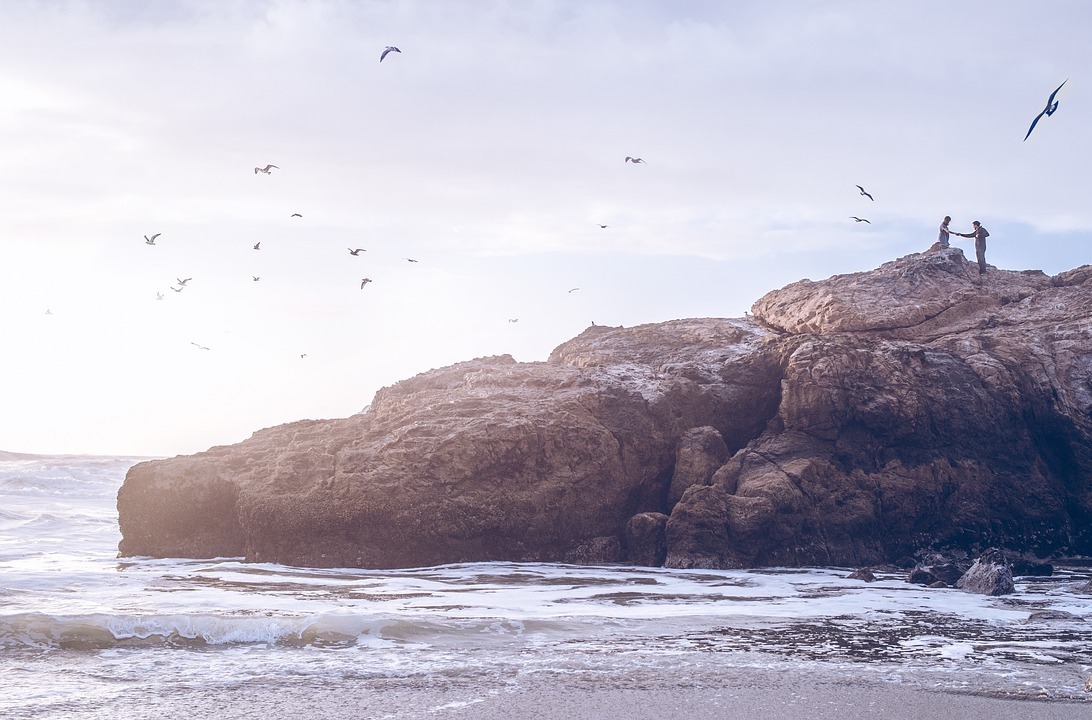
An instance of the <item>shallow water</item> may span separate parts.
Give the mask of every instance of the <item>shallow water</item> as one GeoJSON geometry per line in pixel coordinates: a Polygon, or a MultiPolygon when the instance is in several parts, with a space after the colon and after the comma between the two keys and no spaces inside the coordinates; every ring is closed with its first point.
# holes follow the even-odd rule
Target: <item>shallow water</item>
{"type": "Polygon", "coordinates": [[[844,677],[939,690],[1077,702],[1092,701],[1083,684],[1092,672],[1092,597],[1075,591],[1092,576],[1087,566],[1062,567],[1050,578],[1017,578],[1017,593],[1000,599],[915,586],[890,573],[872,584],[846,579],[846,568],[709,571],[540,564],[478,563],[392,571],[296,568],[227,558],[212,560],[117,558],[116,492],[133,458],[38,457],[0,460],[0,717],[106,717],[119,701],[159,704],[178,693],[214,694],[229,689],[266,693],[298,684],[366,683],[381,687],[504,688],[556,679],[588,688],[636,688],[673,678],[677,686],[715,687],[727,677],[754,671],[834,671],[844,677]]]}

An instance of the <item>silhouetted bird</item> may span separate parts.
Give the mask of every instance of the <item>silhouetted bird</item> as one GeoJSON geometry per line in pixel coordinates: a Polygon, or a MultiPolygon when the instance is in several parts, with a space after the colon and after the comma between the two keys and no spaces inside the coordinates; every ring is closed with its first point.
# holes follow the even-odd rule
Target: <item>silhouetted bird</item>
{"type": "Polygon", "coordinates": [[[868,193],[862,186],[858,185],[856,185],[860,191],[860,195],[868,197],[870,200],[874,201],[874,199],[871,194],[868,193]]]}
{"type": "Polygon", "coordinates": [[[625,162],[630,162],[634,164],[645,164],[642,158],[636,157],[632,157],[628,156],[625,158],[625,162]]]}
{"type": "Polygon", "coordinates": [[[863,218],[859,218],[855,216],[850,216],[852,220],[853,218],[857,223],[864,222],[870,224],[871,224],[869,220],[863,218]]]}
{"type": "Polygon", "coordinates": [[[382,62],[389,53],[394,52],[401,54],[401,50],[394,46],[386,46],[383,52],[381,53],[380,62],[382,62]]]}
{"type": "Polygon", "coordinates": [[[156,233],[149,238],[146,234],[144,237],[146,244],[153,245],[155,244],[155,239],[160,236],[161,233],[156,233]]]}
{"type": "Polygon", "coordinates": [[[373,281],[369,278],[366,277],[362,279],[360,287],[362,290],[369,283],[373,281]]]}
{"type": "Polygon", "coordinates": [[[1050,116],[1057,110],[1058,103],[1055,99],[1056,95],[1068,80],[1068,79],[1060,85],[1055,90],[1049,97],[1045,108],[1034,119],[1024,139],[1026,141],[1038,122],[1044,115],[1050,116]]]}
{"type": "Polygon", "coordinates": [[[361,252],[367,251],[365,249],[359,248],[356,249],[348,248],[349,253],[354,256],[359,256],[357,255],[361,252]]]}
{"type": "Polygon", "coordinates": [[[259,173],[271,174],[271,169],[280,169],[275,165],[269,164],[263,168],[255,167],[254,170],[255,174],[259,173]]]}

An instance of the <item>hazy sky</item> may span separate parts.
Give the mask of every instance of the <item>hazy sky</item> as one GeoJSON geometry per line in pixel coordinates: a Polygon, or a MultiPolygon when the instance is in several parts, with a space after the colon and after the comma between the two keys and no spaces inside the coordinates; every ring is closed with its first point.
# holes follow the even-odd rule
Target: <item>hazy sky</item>
{"type": "Polygon", "coordinates": [[[170,455],[240,441],[257,429],[298,419],[347,416],[362,409],[382,385],[461,360],[504,353],[535,362],[592,323],[633,326],[683,317],[738,317],[765,292],[799,279],[859,271],[929,247],[945,213],[962,232],[977,218],[990,230],[988,261],[1002,268],[1059,271],[1089,262],[1092,99],[1081,71],[1092,66],[1092,4],[1085,2],[801,0],[721,2],[628,0],[208,1],[11,1],[0,4],[0,367],[3,383],[0,448],[11,451],[170,455]],[[1022,141],[1032,120],[1062,80],[1058,109],[1022,141]],[[402,50],[378,62],[386,44],[402,50]]]}

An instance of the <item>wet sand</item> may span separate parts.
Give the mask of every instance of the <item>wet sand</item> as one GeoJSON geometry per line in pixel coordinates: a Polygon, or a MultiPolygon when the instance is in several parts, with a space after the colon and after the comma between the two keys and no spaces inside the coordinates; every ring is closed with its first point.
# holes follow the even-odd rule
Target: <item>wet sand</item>
{"type": "Polygon", "coordinates": [[[96,708],[84,704],[56,709],[34,717],[97,718],[116,720],[190,717],[255,718],[262,720],[363,720],[401,718],[448,718],[455,720],[724,720],[731,717],[752,720],[880,720],[956,719],[963,720],[1086,720],[1092,716],[1092,695],[1076,687],[1078,699],[1061,700],[1042,698],[1031,687],[1023,697],[992,697],[906,685],[900,682],[871,682],[826,671],[796,672],[781,668],[774,670],[751,669],[729,673],[718,679],[701,678],[700,685],[687,678],[631,681],[619,676],[604,684],[604,678],[560,677],[552,673],[514,678],[510,684],[484,678],[479,683],[465,677],[365,678],[328,682],[318,678],[284,678],[284,682],[244,682],[231,689],[186,688],[184,681],[174,686],[124,692],[96,708]]]}
{"type": "Polygon", "coordinates": [[[561,688],[520,692],[451,711],[448,716],[462,720],[500,720],[504,718],[522,718],[526,720],[562,720],[570,718],[649,720],[724,720],[728,718],[746,718],[750,720],[856,720],[864,718],[890,720],[920,720],[924,718],[958,718],[962,720],[998,720],[1030,718],[1045,720],[1074,720],[1092,717],[1092,703],[1048,702],[1024,699],[1002,699],[890,687],[865,688],[832,686],[818,688],[806,686],[793,690],[782,688],[728,688],[722,689],[670,688],[611,690],[597,690],[561,688]]]}

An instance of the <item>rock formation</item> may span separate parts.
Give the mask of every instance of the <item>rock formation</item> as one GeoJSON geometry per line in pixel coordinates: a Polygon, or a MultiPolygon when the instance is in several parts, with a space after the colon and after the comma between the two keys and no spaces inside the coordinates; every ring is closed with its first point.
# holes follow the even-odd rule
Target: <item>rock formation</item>
{"type": "Polygon", "coordinates": [[[1092,328],[1092,266],[1057,275],[992,269],[981,280],[958,248],[933,248],[866,272],[795,283],[758,299],[749,318],[681,320],[632,328],[593,327],[557,348],[546,362],[518,363],[508,356],[478,359],[422,374],[379,391],[366,412],[341,420],[303,421],[264,430],[238,445],[132,467],[118,496],[122,555],[225,556],[309,566],[397,567],[480,560],[665,563],[669,566],[723,568],[769,565],[872,565],[897,561],[924,549],[977,551],[990,546],[1041,556],[1092,551],[1092,328]]]}

